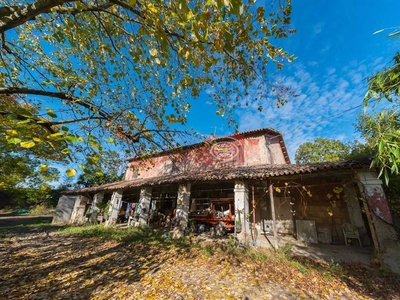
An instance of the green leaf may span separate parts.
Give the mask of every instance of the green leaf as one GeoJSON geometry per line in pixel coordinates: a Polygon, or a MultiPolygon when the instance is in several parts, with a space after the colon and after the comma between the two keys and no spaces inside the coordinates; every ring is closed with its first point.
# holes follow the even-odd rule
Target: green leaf
{"type": "Polygon", "coordinates": [[[107,138],[106,141],[110,143],[116,142],[115,141],[115,139],[113,138],[107,138]]]}
{"type": "Polygon", "coordinates": [[[56,115],[53,110],[49,108],[46,107],[45,110],[46,108],[47,113],[50,117],[55,118],[57,117],[57,113],[56,115]]]}
{"type": "Polygon", "coordinates": [[[8,143],[13,144],[17,144],[21,143],[21,139],[13,137],[9,138],[7,138],[8,143]]]}
{"type": "Polygon", "coordinates": [[[17,125],[20,125],[29,123],[33,120],[30,119],[28,119],[23,121],[17,122],[17,125]]]}
{"type": "Polygon", "coordinates": [[[47,136],[47,138],[51,139],[55,139],[64,135],[66,133],[62,132],[58,132],[47,136]]]}
{"type": "Polygon", "coordinates": [[[68,135],[64,138],[69,142],[74,143],[80,141],[81,141],[81,139],[77,137],[70,135],[68,135]]]}
{"type": "Polygon", "coordinates": [[[384,31],[384,29],[380,29],[382,30],[378,30],[374,32],[373,31],[373,35],[380,33],[384,31]]]}
{"type": "Polygon", "coordinates": [[[60,152],[64,154],[66,155],[71,153],[69,152],[71,152],[69,148],[65,148],[60,152]]]}

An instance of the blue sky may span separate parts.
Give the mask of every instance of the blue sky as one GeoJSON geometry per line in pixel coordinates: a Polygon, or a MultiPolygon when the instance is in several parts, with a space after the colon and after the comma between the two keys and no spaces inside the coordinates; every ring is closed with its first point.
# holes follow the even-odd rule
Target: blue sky
{"type": "MultiPolygon", "coordinates": [[[[296,55],[297,59],[292,64],[286,64],[282,71],[271,74],[273,79],[280,80],[286,85],[290,87],[299,95],[280,108],[276,108],[273,101],[266,99],[263,104],[264,110],[261,114],[258,110],[259,104],[236,110],[235,115],[240,131],[251,130],[264,127],[272,127],[282,133],[293,164],[295,152],[300,144],[313,140],[318,137],[338,139],[344,142],[360,138],[354,127],[357,114],[363,112],[362,100],[367,88],[366,78],[389,64],[396,51],[400,50],[400,40],[394,41],[385,37],[391,31],[387,30],[378,34],[372,34],[381,29],[400,26],[398,15],[400,8],[400,0],[338,0],[334,1],[318,0],[293,0],[292,27],[298,31],[287,39],[277,41],[276,46],[281,46],[286,50],[296,55]]],[[[206,135],[212,134],[225,135],[232,133],[233,129],[228,127],[226,121],[215,113],[216,109],[205,91],[201,97],[193,102],[186,129],[192,127],[196,131],[206,135]]],[[[258,0],[256,5],[265,5],[265,1],[258,0]]],[[[60,172],[69,167],[60,166],[60,172]]],[[[383,100],[382,105],[388,105],[383,100]]]]}
{"type": "MultiPolygon", "coordinates": [[[[398,15],[400,8],[400,1],[344,0],[333,1],[293,0],[292,27],[298,31],[287,39],[278,42],[284,49],[298,56],[294,62],[286,65],[282,71],[271,75],[293,89],[299,95],[281,108],[276,108],[272,101],[265,100],[263,104],[264,112],[258,113],[258,105],[237,110],[236,117],[240,131],[266,127],[274,128],[283,134],[292,162],[294,162],[294,154],[300,144],[321,137],[338,139],[342,141],[352,141],[360,138],[354,127],[357,113],[363,113],[362,101],[366,90],[366,78],[377,70],[387,66],[396,51],[400,50],[399,42],[386,38],[390,30],[374,35],[373,33],[381,29],[400,26],[398,15]]],[[[218,135],[225,135],[232,131],[220,117],[216,116],[214,107],[206,104],[208,98],[204,96],[197,100],[190,115],[189,126],[204,134],[216,133],[218,135]]],[[[258,5],[263,5],[264,1],[257,1],[258,5]]],[[[373,111],[369,107],[368,112],[373,111]]]]}

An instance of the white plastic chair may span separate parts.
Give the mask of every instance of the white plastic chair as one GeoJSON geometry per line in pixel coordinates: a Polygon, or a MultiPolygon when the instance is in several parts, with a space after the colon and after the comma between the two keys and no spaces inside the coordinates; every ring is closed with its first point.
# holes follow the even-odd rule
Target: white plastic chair
{"type": "Polygon", "coordinates": [[[362,246],[359,234],[357,228],[353,225],[349,223],[344,223],[342,226],[342,228],[345,240],[345,244],[348,245],[348,239],[357,239],[359,243],[360,246],[362,246]]]}

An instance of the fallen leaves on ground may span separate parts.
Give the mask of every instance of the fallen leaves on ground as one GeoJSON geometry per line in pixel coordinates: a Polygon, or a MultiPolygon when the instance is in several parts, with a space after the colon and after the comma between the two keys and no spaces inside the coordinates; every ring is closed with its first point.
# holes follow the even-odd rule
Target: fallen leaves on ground
{"type": "Polygon", "coordinates": [[[85,238],[53,232],[49,235],[42,232],[20,232],[14,236],[9,235],[2,239],[0,247],[0,299],[396,299],[400,293],[400,281],[391,273],[384,274],[369,270],[359,265],[344,265],[337,273],[327,265],[302,258],[288,259],[272,252],[261,252],[257,250],[245,254],[232,252],[219,246],[209,245],[205,247],[178,247],[170,244],[150,243],[123,243],[95,238],[85,238]]]}

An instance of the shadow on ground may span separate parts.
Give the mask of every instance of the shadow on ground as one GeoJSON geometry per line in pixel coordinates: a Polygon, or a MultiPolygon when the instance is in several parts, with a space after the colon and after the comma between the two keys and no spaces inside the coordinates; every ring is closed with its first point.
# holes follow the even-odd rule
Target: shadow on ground
{"type": "Polygon", "coordinates": [[[235,250],[232,245],[221,240],[205,239],[206,245],[194,247],[186,241],[172,242],[161,238],[162,234],[148,230],[118,229],[106,229],[94,226],[64,229],[78,230],[72,235],[59,232],[60,226],[49,225],[47,217],[17,218],[6,222],[0,217],[0,260],[0,299],[246,299],[322,299],[396,299],[400,293],[400,280],[392,273],[380,273],[373,270],[368,270],[358,264],[347,264],[341,265],[335,262],[328,265],[302,257],[288,257],[285,253],[261,252],[256,249],[247,253],[243,250],[235,250]],[[44,222],[40,227],[33,222],[44,222]]]}

